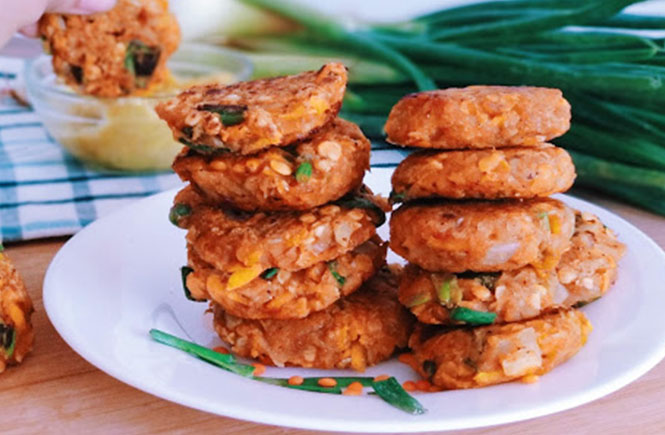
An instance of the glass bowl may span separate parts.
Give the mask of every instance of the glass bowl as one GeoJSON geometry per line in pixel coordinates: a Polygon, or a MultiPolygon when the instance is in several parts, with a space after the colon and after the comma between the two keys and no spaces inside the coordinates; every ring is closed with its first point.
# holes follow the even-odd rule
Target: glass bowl
{"type": "Polygon", "coordinates": [[[248,58],[236,52],[211,45],[184,43],[169,60],[168,65],[174,80],[167,88],[153,92],[149,95],[114,98],[101,98],[77,94],[70,88],[59,81],[53,72],[50,56],[43,55],[26,63],[25,72],[25,84],[29,100],[50,135],[70,153],[95,169],[125,172],[139,172],[162,171],[168,169],[182,145],[173,139],[170,129],[154,112],[154,106],[161,101],[178,94],[180,90],[193,84],[216,81],[227,84],[248,79],[252,73],[252,64],[248,58]]]}

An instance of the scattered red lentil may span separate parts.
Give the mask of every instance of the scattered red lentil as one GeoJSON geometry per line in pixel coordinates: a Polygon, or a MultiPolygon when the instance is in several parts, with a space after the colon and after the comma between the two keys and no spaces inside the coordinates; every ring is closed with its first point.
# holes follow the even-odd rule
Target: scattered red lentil
{"type": "Polygon", "coordinates": [[[415,383],[417,389],[424,392],[428,392],[431,387],[431,385],[429,381],[425,380],[420,380],[415,383]]]}
{"type": "Polygon", "coordinates": [[[343,395],[358,395],[362,394],[363,386],[360,382],[352,382],[352,383],[348,385],[346,389],[343,391],[343,395]]]}
{"type": "Polygon", "coordinates": [[[326,387],[334,387],[337,385],[337,381],[335,379],[331,378],[322,378],[318,380],[318,382],[319,386],[326,387]]]}
{"type": "Polygon", "coordinates": [[[388,379],[392,376],[386,374],[382,374],[377,376],[373,379],[375,382],[383,381],[388,379]]]}
{"type": "Polygon", "coordinates": [[[266,366],[262,364],[258,363],[253,363],[252,365],[254,368],[253,376],[260,376],[264,374],[266,370],[266,366]]]}
{"type": "Polygon", "coordinates": [[[402,385],[405,390],[409,392],[417,391],[416,390],[416,384],[414,381],[408,380],[410,381],[405,381],[402,385]]]}
{"type": "Polygon", "coordinates": [[[291,376],[288,380],[288,384],[291,385],[302,385],[304,381],[303,377],[299,376],[291,376]]]}
{"type": "Polygon", "coordinates": [[[411,367],[414,371],[418,371],[418,364],[416,359],[414,355],[410,353],[403,353],[398,356],[398,361],[411,367]]]}
{"type": "Polygon", "coordinates": [[[224,354],[229,354],[230,352],[227,348],[220,346],[216,347],[215,346],[212,350],[219,353],[224,354]]]}

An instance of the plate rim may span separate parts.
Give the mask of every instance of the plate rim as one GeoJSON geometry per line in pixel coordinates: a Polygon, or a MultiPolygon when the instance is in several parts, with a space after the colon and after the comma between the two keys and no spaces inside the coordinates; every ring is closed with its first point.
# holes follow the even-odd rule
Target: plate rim
{"type": "MultiPolygon", "coordinates": [[[[74,351],[88,362],[108,375],[134,388],[171,402],[216,415],[257,423],[304,429],[323,430],[342,432],[387,432],[385,427],[377,427],[375,422],[362,423],[354,422],[354,427],[349,428],[344,421],[327,419],[323,417],[299,419],[295,422],[289,420],[290,416],[273,412],[264,412],[250,411],[243,407],[225,407],[222,412],[212,406],[208,406],[187,395],[161,388],[153,384],[142,384],[117,366],[106,362],[103,357],[98,357],[70,335],[61,333],[70,329],[65,320],[54,310],[57,285],[53,283],[56,268],[71,249],[86,235],[107,221],[134,208],[139,208],[146,202],[158,201],[163,197],[171,197],[182,187],[178,187],[149,196],[119,209],[91,223],[69,239],[59,250],[47,268],[43,283],[43,296],[44,308],[51,323],[58,334],[74,351]]],[[[470,425],[468,417],[464,419],[449,419],[443,428],[440,421],[427,420],[423,421],[405,419],[405,425],[388,432],[406,432],[445,431],[476,428],[519,422],[557,413],[580,406],[612,393],[635,381],[656,366],[665,356],[665,340],[661,340],[660,346],[654,348],[650,354],[637,365],[617,376],[612,380],[584,391],[575,393],[573,397],[564,397],[552,402],[541,404],[527,410],[516,410],[474,419],[470,425]]],[[[560,199],[570,199],[583,205],[584,209],[596,214],[607,214],[618,220],[658,253],[661,261],[665,264],[665,251],[653,240],[641,230],[619,215],[586,200],[568,195],[554,195],[560,199]]]]}

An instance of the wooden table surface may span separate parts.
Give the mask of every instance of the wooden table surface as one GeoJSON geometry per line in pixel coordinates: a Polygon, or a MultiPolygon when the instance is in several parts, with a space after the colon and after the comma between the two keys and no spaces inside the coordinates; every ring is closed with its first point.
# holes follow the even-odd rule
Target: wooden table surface
{"type": "MultiPolygon", "coordinates": [[[[36,331],[36,342],[33,352],[21,366],[9,369],[0,376],[0,433],[12,432],[21,433],[152,433],[166,431],[182,432],[274,434],[290,432],[295,430],[262,425],[219,417],[168,402],[135,389],[103,373],[85,361],[66,345],[53,328],[44,312],[41,294],[43,278],[48,264],[66,239],[57,239],[8,245],[7,251],[22,274],[35,304],[36,310],[33,320],[36,331]]],[[[465,434],[578,433],[601,432],[605,434],[634,432],[643,433],[665,433],[665,363],[661,363],[637,381],[606,397],[586,405],[554,415],[496,427],[461,432],[465,434]]],[[[665,247],[665,219],[621,204],[584,195],[580,195],[610,209],[627,219],[654,239],[661,247],[665,247]]],[[[304,434],[316,432],[297,431],[304,434]]]]}

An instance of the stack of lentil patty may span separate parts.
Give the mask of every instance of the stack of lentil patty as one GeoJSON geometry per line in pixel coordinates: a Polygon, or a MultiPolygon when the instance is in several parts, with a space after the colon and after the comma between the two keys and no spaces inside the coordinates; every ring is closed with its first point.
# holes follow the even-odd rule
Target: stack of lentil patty
{"type": "Polygon", "coordinates": [[[212,301],[216,331],[235,353],[280,366],[289,365],[309,367],[362,369],[390,357],[397,347],[405,347],[412,323],[410,315],[397,301],[395,277],[384,269],[386,245],[376,234],[376,226],[384,222],[388,202],[374,195],[361,183],[369,163],[370,143],[355,124],[336,118],[345,92],[347,76],[345,66],[333,62],[317,70],[292,76],[241,83],[224,87],[217,85],[196,86],[155,108],[169,125],[177,139],[187,145],[172,165],[179,176],[190,184],[176,195],[170,218],[178,226],[187,230],[188,264],[183,270],[183,282],[190,299],[212,301]]]}
{"type": "Polygon", "coordinates": [[[393,107],[385,127],[389,141],[404,146],[427,148],[411,155],[400,164],[392,178],[394,202],[405,202],[391,217],[391,249],[409,261],[400,283],[399,298],[421,321],[409,342],[415,357],[414,367],[435,385],[445,389],[478,387],[517,379],[532,380],[573,356],[584,344],[592,327],[582,312],[574,308],[603,296],[616,277],[616,263],[625,249],[610,230],[591,214],[576,212],[548,195],[568,190],[575,178],[575,168],[567,152],[546,142],[565,133],[569,129],[570,107],[559,90],[527,87],[472,86],[407,95],[393,107]]]}

